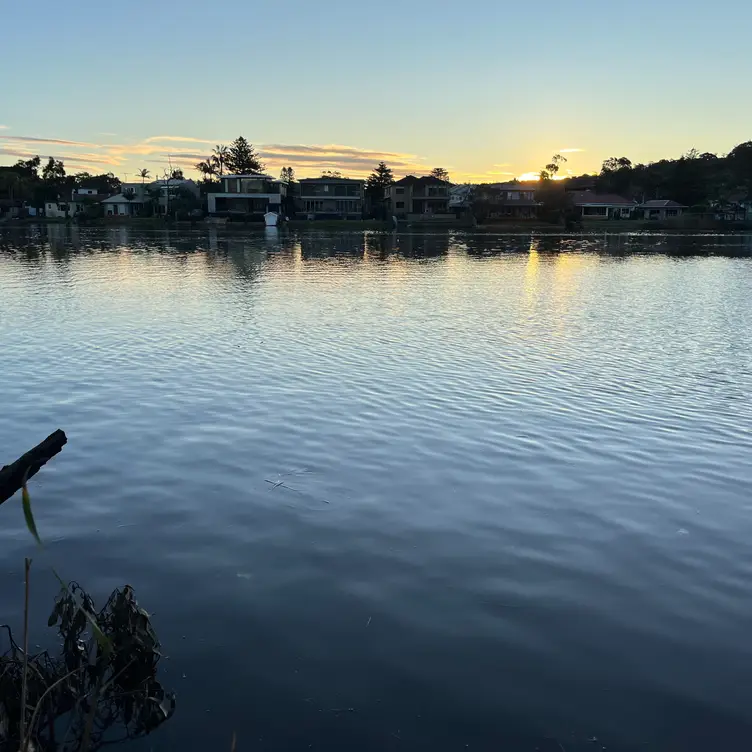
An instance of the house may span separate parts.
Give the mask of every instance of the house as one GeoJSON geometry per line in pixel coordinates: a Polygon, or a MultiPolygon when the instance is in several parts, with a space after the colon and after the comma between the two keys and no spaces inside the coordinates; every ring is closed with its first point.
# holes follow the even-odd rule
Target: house
{"type": "Polygon", "coordinates": [[[733,192],[727,195],[722,199],[709,202],[712,211],[712,215],[716,220],[731,221],[752,221],[752,197],[742,190],[733,192]]]}
{"type": "Polygon", "coordinates": [[[307,178],[299,180],[300,194],[299,200],[302,211],[310,218],[360,219],[363,215],[364,207],[365,181],[340,177],[323,176],[319,178],[307,178]]]}
{"type": "Polygon", "coordinates": [[[410,215],[445,215],[449,213],[450,183],[446,181],[430,176],[417,177],[413,175],[409,175],[389,186],[386,190],[385,196],[389,212],[396,217],[406,217],[410,215]]]}
{"type": "Polygon", "coordinates": [[[503,183],[480,185],[476,187],[473,203],[476,214],[480,214],[485,218],[523,219],[536,219],[539,204],[536,200],[536,188],[534,184],[512,181],[503,183]]]}
{"type": "Polygon", "coordinates": [[[613,194],[599,194],[592,191],[568,191],[568,196],[577,210],[577,214],[584,220],[628,219],[638,205],[632,200],[613,194]]]}
{"type": "Polygon", "coordinates": [[[147,213],[146,208],[154,200],[149,191],[149,187],[143,183],[121,183],[120,192],[101,201],[103,211],[105,216],[139,216],[147,213]]]}
{"type": "Polygon", "coordinates": [[[636,207],[644,213],[644,219],[649,220],[664,220],[670,218],[675,218],[681,216],[687,207],[671,200],[649,200],[636,207]]]}
{"type": "Polygon", "coordinates": [[[287,192],[287,184],[266,174],[260,173],[249,173],[223,176],[221,180],[222,186],[222,193],[207,193],[207,207],[209,215],[218,216],[244,215],[262,215],[268,211],[280,212],[287,192]]]}
{"type": "Polygon", "coordinates": [[[11,219],[18,219],[22,217],[26,211],[24,207],[24,202],[18,199],[0,199],[0,221],[11,219]]]}
{"type": "Polygon", "coordinates": [[[77,188],[72,191],[69,198],[64,198],[60,196],[54,201],[49,201],[45,202],[44,213],[47,218],[72,218],[77,214],[85,212],[86,207],[99,203],[104,197],[98,194],[97,189],[87,188],[77,188]]]}
{"type": "Polygon", "coordinates": [[[148,186],[148,190],[152,200],[156,200],[155,207],[155,213],[162,215],[166,214],[170,203],[176,198],[181,191],[192,193],[198,200],[200,197],[200,187],[194,180],[169,178],[170,179],[161,179],[151,182],[148,186]]]}
{"type": "Polygon", "coordinates": [[[462,212],[471,209],[475,191],[475,186],[470,184],[461,184],[450,187],[449,191],[448,210],[451,212],[462,212]]]}

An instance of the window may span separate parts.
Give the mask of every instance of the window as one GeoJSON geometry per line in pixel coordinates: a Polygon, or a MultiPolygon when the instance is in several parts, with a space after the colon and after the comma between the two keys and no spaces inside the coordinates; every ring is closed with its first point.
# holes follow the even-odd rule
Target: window
{"type": "Polygon", "coordinates": [[[405,203],[404,201],[400,201],[395,203],[395,207],[398,209],[404,209],[405,207],[405,203]]]}
{"type": "Polygon", "coordinates": [[[395,190],[396,195],[404,195],[405,191],[404,187],[397,187],[395,190]]]}
{"type": "Polygon", "coordinates": [[[583,206],[583,216],[600,216],[605,217],[608,213],[607,207],[595,206],[589,206],[585,205],[587,206],[583,206]]]}

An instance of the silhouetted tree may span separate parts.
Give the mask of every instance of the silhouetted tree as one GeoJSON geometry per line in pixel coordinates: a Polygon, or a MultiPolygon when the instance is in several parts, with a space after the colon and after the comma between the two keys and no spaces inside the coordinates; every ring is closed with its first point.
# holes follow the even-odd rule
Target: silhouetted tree
{"type": "Polygon", "coordinates": [[[543,170],[539,173],[541,181],[553,180],[558,173],[562,164],[567,162],[567,158],[560,154],[555,154],[552,158],[550,163],[547,164],[543,170]]]}
{"type": "Polygon", "coordinates": [[[262,172],[264,169],[264,165],[261,161],[259,155],[243,136],[239,136],[231,144],[224,159],[224,164],[231,173],[238,174],[245,174],[262,172]]]}
{"type": "Polygon", "coordinates": [[[214,147],[209,161],[214,166],[216,175],[221,178],[224,173],[224,169],[226,164],[229,151],[226,145],[219,144],[214,147]]]}
{"type": "Polygon", "coordinates": [[[295,182],[295,170],[291,167],[283,167],[280,172],[280,180],[286,183],[290,184],[295,182]]]}
{"type": "Polygon", "coordinates": [[[392,185],[394,181],[394,176],[392,170],[387,166],[385,162],[381,161],[369,176],[366,182],[366,190],[372,200],[383,200],[386,188],[392,185]]]}
{"type": "Polygon", "coordinates": [[[66,173],[63,162],[52,157],[49,157],[47,163],[42,171],[42,179],[49,184],[61,184],[66,177],[66,173]]]}
{"type": "Polygon", "coordinates": [[[445,168],[441,167],[437,167],[433,168],[429,174],[431,178],[432,177],[445,181],[449,182],[449,173],[445,168]]]}

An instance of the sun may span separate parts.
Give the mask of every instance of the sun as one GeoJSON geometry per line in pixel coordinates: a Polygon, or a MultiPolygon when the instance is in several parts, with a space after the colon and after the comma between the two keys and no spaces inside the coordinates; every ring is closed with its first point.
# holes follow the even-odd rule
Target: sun
{"type": "MultiPolygon", "coordinates": [[[[540,180],[540,176],[539,172],[527,172],[517,177],[517,180],[523,182],[532,181],[536,181],[540,180]]],[[[554,175],[552,179],[556,181],[557,180],[563,180],[570,176],[567,175],[554,175]]]]}

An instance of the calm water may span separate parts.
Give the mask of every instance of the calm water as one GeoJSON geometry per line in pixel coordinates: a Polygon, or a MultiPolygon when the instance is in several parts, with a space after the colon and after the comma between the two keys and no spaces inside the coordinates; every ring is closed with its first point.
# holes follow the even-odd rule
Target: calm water
{"type": "MultiPolygon", "coordinates": [[[[50,563],[101,598],[127,581],[151,612],[167,654],[163,679],[179,693],[176,717],[143,746],[157,750],[227,749],[235,729],[241,750],[700,750],[749,748],[752,726],[752,237],[401,235],[222,236],[52,227],[0,231],[0,463],[14,458],[59,426],[67,431],[70,444],[31,484],[38,524],[47,547],[34,551],[16,500],[0,509],[0,592],[4,619],[20,624],[23,556],[34,555],[34,623],[43,623],[55,588],[50,563]]],[[[50,642],[42,625],[32,639],[50,642]]]]}

